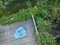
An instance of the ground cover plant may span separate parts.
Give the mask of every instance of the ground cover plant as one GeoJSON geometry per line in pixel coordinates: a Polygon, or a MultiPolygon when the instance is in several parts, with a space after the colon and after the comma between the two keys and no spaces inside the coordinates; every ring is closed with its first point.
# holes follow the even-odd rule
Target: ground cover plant
{"type": "MultiPolygon", "coordinates": [[[[39,17],[35,17],[38,30],[38,34],[35,34],[36,36],[35,35],[38,45],[56,45],[56,41],[53,39],[53,35],[49,34],[49,32],[47,31],[51,30],[52,26],[51,28],[52,24],[49,20],[44,20],[43,18],[39,17]]],[[[35,31],[35,33],[36,33],[36,32],[35,31]]]]}
{"type": "MultiPolygon", "coordinates": [[[[49,0],[38,0],[37,5],[38,5],[40,12],[40,14],[39,15],[36,15],[37,18],[35,18],[36,19],[37,28],[38,28],[39,35],[42,32],[44,34],[45,31],[47,33],[48,31],[52,31],[50,32],[51,33],[51,32],[58,31],[58,29],[56,29],[57,28],[57,26],[54,27],[55,29],[52,29],[53,24],[56,24],[57,23],[57,25],[60,25],[60,22],[58,22],[60,19],[57,19],[60,18],[60,14],[58,12],[60,12],[59,10],[60,10],[59,6],[60,7],[58,2],[59,0],[57,1],[57,0],[51,0],[50,2],[49,0]],[[53,30],[55,30],[53,31],[53,30]]],[[[39,45],[41,44],[41,45],[49,45],[49,44],[47,44],[45,41],[46,44],[41,43],[43,44],[39,43],[39,45]]],[[[51,45],[58,45],[58,43],[56,44],[57,43],[53,44],[51,43],[51,45]]],[[[54,33],[55,36],[57,34],[59,35],[58,32],[54,33]]],[[[40,39],[37,38],[38,41],[39,42],[39,40],[41,40],[41,36],[40,36],[40,39]]],[[[46,36],[44,37],[45,38],[45,37],[48,38],[48,36],[46,36]]],[[[37,35],[38,38],[39,36],[37,35]]],[[[59,29],[60,30],[60,28],[59,29]]],[[[45,40],[43,39],[43,40],[45,40]]],[[[60,26],[59,26],[60,27],[60,26]]],[[[49,33],[48,33],[49,34],[49,33]]],[[[42,34],[41,34],[42,35],[42,34]]],[[[53,34],[52,34],[53,35],[53,34]]],[[[51,36],[51,35],[50,36],[51,36]]],[[[43,37],[42,37],[43,38],[43,37]]],[[[50,38],[51,39],[51,38],[50,38]]],[[[40,41],[41,42],[41,41],[40,41]]],[[[51,41],[52,42],[52,41],[51,41]]],[[[54,41],[53,41],[54,42],[54,41]]]]}
{"type": "Polygon", "coordinates": [[[38,14],[38,9],[35,5],[34,7],[26,9],[19,10],[19,12],[13,14],[8,16],[4,16],[1,18],[0,19],[0,25],[12,24],[11,23],[22,21],[25,20],[32,18],[31,17],[32,12],[34,14],[38,14]]]}
{"type": "Polygon", "coordinates": [[[36,41],[38,44],[39,45],[56,45],[55,39],[54,41],[52,34],[51,36],[48,32],[39,32],[39,34],[37,35],[35,34],[36,41]]]}

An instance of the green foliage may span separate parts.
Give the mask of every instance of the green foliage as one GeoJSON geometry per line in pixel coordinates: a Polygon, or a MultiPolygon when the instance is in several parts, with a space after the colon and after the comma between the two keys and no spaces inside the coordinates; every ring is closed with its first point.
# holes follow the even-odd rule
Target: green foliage
{"type": "Polygon", "coordinates": [[[37,3],[38,8],[39,6],[40,13],[43,17],[44,18],[49,19],[53,22],[55,19],[57,22],[57,18],[59,18],[60,16],[59,17],[60,13],[59,14],[60,10],[59,12],[60,8],[60,2],[59,4],[60,1],[58,0],[38,0],[37,3]]]}
{"type": "Polygon", "coordinates": [[[38,45],[56,45],[55,39],[54,41],[52,34],[51,36],[48,32],[40,32],[37,36],[35,33],[35,35],[38,45]],[[39,37],[39,38],[38,39],[38,37],[39,37]]]}
{"type": "Polygon", "coordinates": [[[35,35],[37,39],[38,45],[56,45],[55,42],[56,41],[52,39],[54,38],[46,31],[49,31],[51,29],[52,25],[51,21],[52,22],[56,20],[56,23],[57,21],[60,25],[60,0],[0,0],[0,25],[4,25],[9,24],[16,22],[23,21],[31,18],[31,14],[33,14],[36,18],[35,17],[37,25],[39,33],[37,36],[35,33],[35,35]],[[22,2],[23,2],[23,3],[22,4],[22,2]],[[4,5],[3,6],[3,4],[4,4],[4,5]],[[35,5],[36,5],[36,6],[35,7],[35,5]],[[23,10],[23,8],[24,8],[24,9],[23,10]],[[27,9],[26,10],[26,8],[27,8],[27,9]],[[15,14],[15,12],[16,12],[16,13],[15,14]],[[14,14],[13,15],[13,13],[14,13],[14,14]],[[6,16],[7,15],[9,16],[6,16]]]}
{"type": "Polygon", "coordinates": [[[51,35],[48,33],[48,30],[50,30],[52,26],[52,22],[56,23],[55,22],[58,22],[60,24],[60,13],[59,13],[60,11],[59,10],[60,10],[60,3],[59,3],[60,1],[59,0],[37,0],[37,5],[39,10],[39,14],[38,15],[36,15],[37,17],[34,18],[36,19],[37,27],[38,28],[39,35],[37,35],[37,37],[36,37],[37,39],[36,39],[38,43],[38,45],[56,45],[55,40],[53,40],[53,37],[51,37],[51,35]],[[39,37],[39,38],[38,38],[39,37]]]}
{"type": "Polygon", "coordinates": [[[60,18],[58,18],[57,20],[57,24],[58,22],[60,25],[60,18]]]}
{"type": "MultiPolygon", "coordinates": [[[[35,34],[36,40],[38,44],[39,45],[56,45],[56,41],[52,38],[54,37],[47,32],[51,29],[52,25],[51,21],[50,20],[46,20],[43,18],[39,16],[37,16],[35,17],[36,21],[38,30],[38,34],[35,34]]],[[[36,32],[35,31],[35,33],[36,33],[36,32]]]]}
{"type": "Polygon", "coordinates": [[[2,7],[2,3],[4,3],[0,0],[0,7],[2,7]]]}
{"type": "Polygon", "coordinates": [[[37,0],[37,5],[40,6],[44,6],[47,2],[49,0],[37,0]]]}
{"type": "Polygon", "coordinates": [[[40,13],[42,17],[48,19],[46,18],[50,19],[47,17],[51,17],[51,15],[50,15],[48,10],[46,9],[48,8],[43,7],[39,7],[40,13]]]}
{"type": "Polygon", "coordinates": [[[34,6],[34,8],[31,8],[30,11],[31,13],[35,15],[35,14],[39,14],[39,10],[37,6],[34,6]]]}
{"type": "Polygon", "coordinates": [[[59,5],[53,5],[49,8],[52,10],[50,12],[51,16],[51,20],[53,21],[60,17],[59,14],[60,10],[59,12],[60,8],[59,5]]]}
{"type": "Polygon", "coordinates": [[[26,2],[27,9],[29,6],[29,9],[32,5],[31,1],[29,0],[27,1],[26,2]]]}
{"type": "Polygon", "coordinates": [[[0,13],[0,17],[4,16],[8,15],[6,16],[12,15],[12,14],[17,12],[21,9],[31,8],[33,3],[36,3],[33,1],[37,1],[35,0],[31,1],[33,0],[1,0],[0,2],[2,2],[1,8],[0,9],[1,9],[0,13]]]}
{"type": "Polygon", "coordinates": [[[37,21],[37,26],[40,31],[45,31],[51,29],[52,23],[50,21],[46,20],[42,19],[44,18],[39,17],[39,19],[37,16],[36,23],[37,21]]]}
{"type": "Polygon", "coordinates": [[[10,23],[12,23],[21,21],[26,20],[31,18],[31,14],[38,14],[38,9],[35,5],[34,7],[26,9],[19,10],[19,12],[13,14],[8,16],[3,16],[0,20],[0,25],[12,24],[10,23]]]}
{"type": "Polygon", "coordinates": [[[0,0],[0,18],[3,16],[5,16],[9,14],[10,14],[10,13],[3,9],[3,2],[4,1],[0,0]]]}

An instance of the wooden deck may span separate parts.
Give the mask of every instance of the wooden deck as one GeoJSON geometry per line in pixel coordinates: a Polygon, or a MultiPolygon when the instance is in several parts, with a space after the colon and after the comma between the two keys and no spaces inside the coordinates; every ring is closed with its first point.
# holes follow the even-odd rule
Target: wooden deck
{"type": "Polygon", "coordinates": [[[0,45],[37,45],[35,41],[34,35],[33,34],[34,28],[32,20],[31,19],[23,22],[21,22],[12,24],[4,26],[0,26],[0,45]],[[20,27],[22,26],[26,29],[27,35],[24,37],[19,39],[15,39],[13,35],[14,35],[15,30],[20,27]]]}

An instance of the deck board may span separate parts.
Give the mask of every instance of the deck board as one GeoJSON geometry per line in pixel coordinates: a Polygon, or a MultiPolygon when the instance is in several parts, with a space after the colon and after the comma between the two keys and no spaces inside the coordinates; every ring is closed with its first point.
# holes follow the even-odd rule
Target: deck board
{"type": "Polygon", "coordinates": [[[4,26],[0,26],[0,33],[1,31],[0,36],[0,45],[37,45],[35,41],[34,35],[33,34],[34,28],[32,20],[31,19],[26,21],[25,21],[12,24],[4,26]],[[27,35],[24,37],[19,39],[15,39],[13,35],[16,29],[20,27],[22,26],[26,29],[27,35]]]}

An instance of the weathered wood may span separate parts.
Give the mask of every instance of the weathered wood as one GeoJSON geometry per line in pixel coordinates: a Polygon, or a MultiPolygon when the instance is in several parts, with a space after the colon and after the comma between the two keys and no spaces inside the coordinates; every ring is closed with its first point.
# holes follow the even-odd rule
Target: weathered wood
{"type": "Polygon", "coordinates": [[[27,21],[16,23],[10,25],[4,26],[0,26],[0,32],[3,32],[1,33],[0,34],[0,45],[36,45],[33,33],[34,29],[33,23],[32,20],[27,20],[27,21]],[[22,26],[26,29],[27,35],[24,37],[19,39],[15,39],[13,35],[16,29],[20,27],[22,26]]]}

